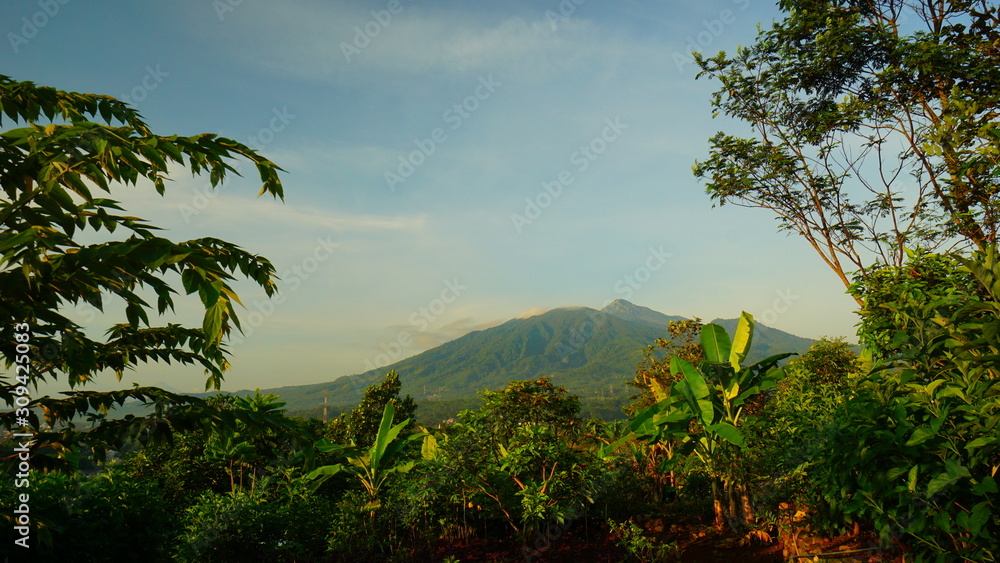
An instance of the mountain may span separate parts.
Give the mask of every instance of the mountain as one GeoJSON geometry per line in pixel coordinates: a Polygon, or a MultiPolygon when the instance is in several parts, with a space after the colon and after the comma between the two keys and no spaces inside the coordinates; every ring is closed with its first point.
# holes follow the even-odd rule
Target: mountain
{"type": "MultiPolygon", "coordinates": [[[[620,406],[634,390],[624,384],[632,379],[645,347],[666,335],[669,322],[684,317],[669,316],[619,299],[601,310],[582,307],[558,308],[533,317],[514,319],[493,328],[474,332],[417,355],[366,373],[342,377],[332,382],[264,390],[281,396],[289,412],[312,416],[320,416],[324,396],[328,396],[333,414],[356,405],[368,385],[381,379],[388,370],[400,373],[404,394],[412,395],[420,407],[421,418],[427,422],[428,410],[446,419],[462,409],[478,405],[477,393],[485,389],[497,390],[506,386],[510,381],[550,376],[555,383],[580,396],[588,414],[620,418],[620,406]]],[[[758,324],[748,360],[753,361],[778,352],[805,352],[813,341],[758,324]]],[[[732,334],[737,320],[715,320],[732,334]]]]}

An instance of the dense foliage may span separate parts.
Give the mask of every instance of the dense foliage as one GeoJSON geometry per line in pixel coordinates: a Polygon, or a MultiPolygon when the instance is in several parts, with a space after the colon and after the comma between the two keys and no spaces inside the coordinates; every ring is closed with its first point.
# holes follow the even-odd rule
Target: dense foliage
{"type": "Polygon", "coordinates": [[[18,377],[1,376],[0,398],[11,410],[0,415],[0,422],[7,430],[29,427],[35,435],[31,459],[35,465],[72,465],[79,445],[101,458],[108,447],[120,448],[131,440],[168,439],[174,430],[197,426],[230,427],[244,412],[221,413],[198,398],[183,397],[155,388],[136,388],[115,392],[73,391],[64,399],[43,397],[18,405],[30,382],[62,380],[72,388],[86,384],[103,371],[112,371],[120,380],[125,372],[150,361],[203,366],[208,379],[205,386],[218,388],[228,364],[224,339],[239,322],[233,306],[240,301],[230,284],[238,275],[251,279],[270,295],[276,290],[271,262],[227,242],[209,237],[177,242],[156,235],[158,228],[124,212],[118,202],[101,194],[145,183],[163,195],[171,166],[187,167],[195,174],[207,174],[215,187],[234,169],[228,160],[242,156],[254,162],[262,183],[261,194],[283,197],[277,166],[244,145],[209,133],[187,137],[154,135],[135,110],[111,97],[62,91],[0,76],[0,124],[21,126],[0,133],[0,352],[7,368],[18,362],[18,377]],[[176,276],[185,294],[197,293],[205,312],[200,327],[187,327],[172,323],[157,327],[155,316],[174,310],[176,290],[169,281],[176,276]],[[92,428],[84,432],[72,420],[122,403],[130,398],[156,405],[152,416],[113,420],[98,416],[92,428]],[[75,307],[85,305],[101,313],[121,302],[125,322],[108,326],[105,341],[94,340],[75,307]]]}
{"type": "Polygon", "coordinates": [[[894,355],[879,365],[853,399],[843,404],[841,428],[830,447],[821,481],[830,517],[871,521],[883,538],[905,542],[922,559],[961,557],[972,561],[994,561],[1000,553],[1000,506],[996,478],[1000,463],[1000,256],[994,246],[972,257],[939,262],[954,264],[951,276],[975,280],[967,286],[946,286],[944,295],[929,301],[917,292],[900,291],[894,300],[879,305],[891,312],[894,323],[860,335],[876,342],[892,341],[894,355]]]}

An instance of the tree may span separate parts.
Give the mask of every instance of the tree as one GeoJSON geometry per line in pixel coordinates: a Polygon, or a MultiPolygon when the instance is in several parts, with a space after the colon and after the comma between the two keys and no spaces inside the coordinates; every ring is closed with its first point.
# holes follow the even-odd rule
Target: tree
{"type": "Polygon", "coordinates": [[[412,420],[408,418],[394,425],[395,409],[391,403],[386,402],[378,429],[371,442],[371,446],[365,447],[356,444],[344,445],[335,444],[325,439],[317,442],[316,447],[319,451],[345,459],[350,465],[339,463],[320,467],[306,475],[308,479],[321,479],[316,482],[316,487],[331,476],[344,471],[354,474],[362,484],[368,494],[373,517],[379,494],[391,473],[406,473],[414,466],[415,460],[403,461],[409,444],[424,437],[424,433],[412,434],[396,440],[412,420]]]}
{"type": "Polygon", "coordinates": [[[903,334],[912,328],[913,319],[899,313],[901,303],[914,303],[935,304],[945,317],[971,301],[980,301],[988,297],[970,272],[961,268],[961,255],[909,251],[904,267],[882,265],[870,269],[867,279],[856,278],[849,291],[866,304],[858,311],[861,321],[858,326],[859,340],[874,359],[889,359],[900,353],[903,334]]]}
{"type": "Polygon", "coordinates": [[[735,56],[696,57],[702,73],[722,83],[711,102],[717,112],[752,125],[755,135],[748,138],[719,132],[712,139],[709,159],[695,164],[694,173],[707,181],[707,191],[715,202],[770,209],[777,215],[782,229],[802,235],[846,286],[850,286],[849,271],[858,270],[864,279],[873,258],[884,265],[902,266],[906,248],[981,248],[997,239],[1000,210],[1000,90],[1000,11],[987,0],[780,0],[779,5],[787,17],[759,35],[753,46],[739,49],[735,56]]]}
{"type": "Polygon", "coordinates": [[[744,472],[771,508],[777,508],[783,503],[814,514],[817,488],[812,481],[828,455],[844,455],[831,447],[832,436],[843,421],[844,404],[857,394],[869,370],[851,346],[839,339],[831,340],[824,338],[813,343],[807,352],[789,361],[785,368],[786,377],[779,383],[764,408],[752,418],[746,428],[749,442],[753,447],[742,452],[744,472]]]}
{"type": "MultiPolygon", "coordinates": [[[[207,376],[206,388],[219,388],[228,365],[225,339],[239,323],[234,306],[240,300],[229,284],[237,275],[246,276],[272,296],[276,289],[273,264],[226,241],[210,238],[176,242],[157,235],[158,228],[126,213],[117,202],[101,193],[147,182],[162,196],[171,166],[186,166],[194,175],[207,174],[215,187],[235,170],[228,160],[240,156],[254,163],[262,184],[261,193],[283,198],[278,166],[243,144],[211,134],[162,136],[153,133],[135,110],[109,96],[66,92],[0,76],[0,119],[22,126],[0,133],[0,352],[8,368],[17,363],[17,386],[0,385],[0,399],[18,410],[0,416],[6,428],[41,427],[36,408],[54,430],[37,433],[33,450],[50,449],[71,461],[75,445],[84,440],[99,458],[107,447],[117,447],[131,439],[165,438],[176,428],[232,425],[242,411],[221,412],[199,399],[144,386],[110,393],[71,391],[65,399],[42,397],[23,404],[30,382],[64,379],[73,390],[107,369],[121,378],[125,372],[149,361],[201,365],[207,376]],[[197,293],[205,311],[201,327],[156,326],[150,319],[151,310],[160,316],[173,309],[176,290],[168,279],[176,274],[186,295],[197,293]],[[108,327],[105,341],[94,340],[68,309],[84,303],[106,313],[121,301],[126,322],[108,327]],[[129,398],[156,404],[153,415],[114,421],[97,414],[92,431],[80,431],[70,419],[121,404],[129,398]],[[155,306],[145,299],[155,295],[155,306]]],[[[53,463],[52,457],[33,455],[33,463],[53,463]]]]}
{"type": "MultiPolygon", "coordinates": [[[[631,418],[641,411],[663,399],[670,388],[681,377],[671,371],[672,358],[676,356],[695,364],[699,363],[705,358],[699,340],[702,324],[699,318],[691,320],[670,321],[668,325],[669,339],[657,339],[643,350],[643,360],[639,363],[634,379],[626,384],[639,389],[639,393],[629,397],[632,402],[623,407],[624,413],[631,418]]],[[[660,466],[674,457],[676,448],[679,444],[678,440],[667,438],[642,449],[645,455],[641,463],[637,463],[656,485],[652,496],[662,499],[667,487],[676,488],[678,483],[673,469],[666,473],[660,471],[660,466]]]]}
{"type": "Polygon", "coordinates": [[[563,522],[577,516],[581,509],[592,502],[604,467],[594,454],[579,446],[583,423],[579,416],[580,408],[579,399],[543,377],[537,380],[513,381],[501,392],[484,391],[481,409],[461,412],[460,421],[429,457],[442,466],[458,488],[464,505],[467,493],[479,503],[493,505],[514,532],[526,540],[547,521],[563,522]]]}
{"type": "MultiPolygon", "coordinates": [[[[255,426],[237,420],[235,427],[218,430],[209,435],[204,448],[204,456],[208,460],[225,464],[231,492],[245,487],[244,472],[249,472],[251,485],[249,494],[254,495],[262,471],[271,463],[280,462],[282,445],[302,447],[313,439],[293,421],[286,418],[283,408],[285,404],[278,395],[260,393],[259,389],[252,395],[218,395],[210,399],[210,403],[223,409],[240,410],[273,420],[280,420],[285,426],[282,432],[268,431],[262,432],[255,426]]],[[[301,455],[292,455],[302,461],[307,455],[308,449],[300,449],[301,455]]]]}
{"type": "Polygon", "coordinates": [[[549,428],[555,435],[565,438],[575,437],[582,429],[579,397],[569,394],[565,388],[552,384],[548,377],[543,377],[535,380],[512,381],[502,390],[495,392],[485,390],[482,394],[482,405],[478,412],[485,416],[480,422],[489,426],[492,436],[501,441],[509,440],[516,432],[518,428],[529,426],[543,426],[549,428]]]}
{"type": "Polygon", "coordinates": [[[804,385],[830,385],[841,388],[850,386],[851,380],[862,373],[863,365],[857,354],[848,343],[844,342],[843,338],[831,339],[824,337],[812,344],[807,352],[800,356],[789,361],[786,370],[789,374],[789,379],[794,378],[801,379],[804,385]]]}
{"type": "Polygon", "coordinates": [[[382,415],[387,404],[394,406],[394,425],[404,420],[410,420],[407,430],[411,429],[417,406],[411,396],[400,397],[401,383],[398,373],[393,370],[387,373],[381,382],[371,384],[366,390],[358,406],[349,413],[340,416],[329,423],[326,433],[327,438],[334,443],[352,443],[358,445],[372,443],[380,427],[382,415]]]}

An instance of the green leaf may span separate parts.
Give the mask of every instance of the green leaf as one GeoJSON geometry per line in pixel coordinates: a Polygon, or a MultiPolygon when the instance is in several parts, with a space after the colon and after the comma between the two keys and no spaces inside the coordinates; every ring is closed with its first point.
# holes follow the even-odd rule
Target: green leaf
{"type": "Polygon", "coordinates": [[[994,436],[982,436],[969,442],[965,447],[967,449],[972,449],[995,443],[999,440],[994,436]]]}
{"type": "Polygon", "coordinates": [[[983,501],[974,506],[970,514],[968,521],[968,528],[974,536],[978,536],[984,525],[986,525],[990,520],[992,516],[992,511],[989,502],[983,501]]]}
{"type": "Polygon", "coordinates": [[[315,479],[322,476],[331,476],[341,472],[344,468],[343,464],[336,464],[334,465],[327,465],[318,468],[305,475],[305,479],[315,479]]]}
{"type": "Polygon", "coordinates": [[[715,410],[712,402],[708,400],[700,399],[697,402],[700,415],[700,422],[705,425],[708,425],[715,421],[715,410]]]}
{"type": "Polygon", "coordinates": [[[928,483],[927,492],[926,491],[927,496],[933,496],[952,483],[958,480],[959,476],[954,476],[946,472],[940,474],[935,477],[928,483]]]}
{"type": "Polygon", "coordinates": [[[411,421],[408,419],[392,427],[392,420],[395,414],[395,409],[391,403],[386,403],[379,429],[374,443],[370,450],[371,464],[373,468],[379,468],[383,461],[383,456],[390,457],[386,455],[386,451],[389,445],[398,435],[405,426],[411,421]]]}
{"type": "Polygon", "coordinates": [[[719,424],[711,425],[706,427],[707,431],[717,434],[727,441],[741,448],[747,444],[741,432],[735,427],[728,423],[721,423],[719,424]]]}
{"type": "Polygon", "coordinates": [[[921,427],[914,430],[910,437],[905,444],[907,446],[911,446],[920,444],[937,435],[931,428],[921,427]]]}
{"type": "Polygon", "coordinates": [[[952,533],[952,527],[951,514],[947,511],[942,510],[935,515],[934,520],[937,527],[946,534],[952,533]]]}
{"type": "Polygon", "coordinates": [[[646,424],[646,423],[662,410],[662,406],[658,403],[657,403],[638,412],[633,418],[629,425],[629,429],[634,432],[639,432],[646,424]]]}
{"type": "Polygon", "coordinates": [[[983,496],[990,494],[996,494],[1000,491],[995,480],[991,475],[983,478],[980,482],[973,486],[973,492],[978,495],[983,496]]]}
{"type": "Polygon", "coordinates": [[[405,473],[411,470],[415,466],[416,462],[415,460],[410,460],[406,462],[395,466],[390,470],[398,473],[405,473]]]}
{"type": "Polygon", "coordinates": [[[909,471],[908,475],[907,484],[908,490],[915,493],[917,484],[918,474],[918,466],[914,465],[909,471]]]}
{"type": "Polygon", "coordinates": [[[222,335],[222,324],[224,316],[227,311],[227,304],[222,301],[218,301],[212,306],[206,309],[203,321],[203,325],[202,329],[206,339],[209,343],[216,344],[220,342],[222,335]]]}
{"type": "Polygon", "coordinates": [[[700,342],[707,361],[715,363],[723,363],[730,361],[731,345],[729,337],[724,328],[718,325],[710,323],[702,327],[700,342]]]}
{"type": "Polygon", "coordinates": [[[740,371],[742,362],[745,360],[751,346],[754,332],[755,325],[753,316],[745,311],[742,311],[735,332],[729,359],[730,364],[735,371],[740,371]]]}
{"type": "Polygon", "coordinates": [[[218,301],[223,289],[223,284],[222,280],[216,280],[210,283],[201,283],[198,288],[199,295],[205,307],[213,307],[218,301]]]}
{"type": "Polygon", "coordinates": [[[428,460],[432,460],[436,458],[438,451],[438,443],[436,438],[432,434],[428,434],[423,438],[423,442],[421,448],[421,454],[423,459],[428,460]]]}
{"type": "Polygon", "coordinates": [[[698,399],[703,399],[709,396],[709,390],[703,375],[687,360],[678,359],[678,363],[684,376],[686,382],[694,397],[698,399]]]}

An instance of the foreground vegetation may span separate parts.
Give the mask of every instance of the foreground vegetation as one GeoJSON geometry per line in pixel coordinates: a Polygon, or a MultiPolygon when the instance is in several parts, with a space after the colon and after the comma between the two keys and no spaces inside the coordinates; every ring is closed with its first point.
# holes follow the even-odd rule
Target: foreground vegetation
{"type": "MultiPolygon", "coordinates": [[[[732,341],[718,325],[678,325],[698,342],[646,360],[639,371],[655,401],[638,395],[633,418],[617,423],[579,417],[579,400],[546,379],[513,382],[504,390],[483,392],[479,409],[463,411],[456,423],[429,430],[411,423],[417,404],[399,395],[400,379],[394,372],[368,390],[354,411],[324,424],[314,419],[285,419],[275,396],[217,397],[212,406],[281,420],[280,429],[239,422],[231,429],[175,432],[172,444],[134,442],[118,459],[97,468],[82,459],[78,473],[48,473],[34,480],[39,561],[86,555],[87,560],[119,560],[122,551],[144,560],[252,561],[361,560],[443,560],[475,545],[508,558],[543,559],[562,542],[582,541],[569,532],[583,527],[618,544],[617,556],[670,561],[680,554],[679,543],[643,531],[636,523],[654,516],[668,524],[713,527],[748,542],[773,542],[793,512],[806,512],[811,530],[833,536],[854,530],[869,531],[886,553],[905,553],[909,561],[993,561],[1000,552],[996,474],[1000,461],[997,360],[1000,349],[1000,256],[993,250],[969,260],[926,256],[906,268],[904,290],[867,318],[871,344],[889,342],[893,358],[866,363],[842,340],[823,340],[781,369],[776,356],[748,366],[741,364],[752,335],[753,320],[745,313],[732,341]],[[955,284],[924,283],[931,265],[955,284]]],[[[5,499],[16,491],[5,482],[5,499]]]]}

